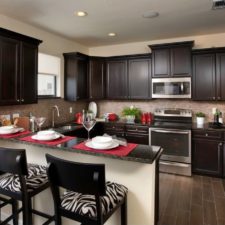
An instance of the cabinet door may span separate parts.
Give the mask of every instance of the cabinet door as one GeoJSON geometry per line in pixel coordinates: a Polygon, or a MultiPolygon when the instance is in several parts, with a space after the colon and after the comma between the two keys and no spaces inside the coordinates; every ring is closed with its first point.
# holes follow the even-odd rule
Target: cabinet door
{"type": "Polygon", "coordinates": [[[164,49],[157,49],[153,50],[152,55],[152,63],[153,69],[152,67],[153,72],[152,73],[152,77],[169,77],[170,75],[170,49],[168,48],[164,49]]]}
{"type": "Polygon", "coordinates": [[[5,105],[18,104],[20,103],[19,88],[19,54],[20,42],[12,39],[6,38],[1,37],[0,40],[0,105],[5,105]]]}
{"type": "Polygon", "coordinates": [[[193,100],[215,100],[216,98],[215,74],[215,55],[213,54],[204,54],[200,55],[194,55],[193,58],[193,80],[192,78],[193,86],[193,100]]]}
{"type": "Polygon", "coordinates": [[[190,47],[173,47],[175,48],[171,48],[171,75],[175,77],[179,77],[186,76],[184,77],[191,76],[191,51],[190,47]]]}
{"type": "Polygon", "coordinates": [[[107,64],[107,98],[110,99],[127,99],[128,96],[127,91],[127,61],[125,60],[117,60],[113,61],[108,61],[107,64]]]}
{"type": "Polygon", "coordinates": [[[87,99],[88,97],[88,60],[84,59],[78,59],[77,62],[77,71],[78,75],[77,80],[77,99],[87,99]]]}
{"type": "Polygon", "coordinates": [[[89,73],[89,98],[92,99],[104,99],[104,84],[105,80],[104,65],[104,61],[102,60],[96,60],[92,59],[94,60],[90,60],[89,73]]]}
{"type": "Polygon", "coordinates": [[[216,78],[217,76],[217,83],[216,81],[217,87],[217,100],[225,100],[225,87],[224,89],[225,85],[225,53],[219,53],[221,54],[217,54],[217,60],[216,58],[217,63],[216,68],[217,74],[216,78]]]}
{"type": "Polygon", "coordinates": [[[88,62],[87,58],[77,57],[75,52],[74,56],[73,54],[68,55],[64,53],[64,60],[65,58],[64,67],[64,94],[65,100],[74,101],[78,100],[79,99],[87,99],[88,97],[88,87],[87,89],[88,81],[88,62]]]}
{"type": "Polygon", "coordinates": [[[67,56],[63,56],[65,57],[64,66],[64,96],[65,100],[74,101],[78,100],[77,99],[77,75],[78,77],[77,70],[77,66],[76,59],[73,57],[67,56]]]}
{"type": "Polygon", "coordinates": [[[151,63],[150,59],[135,59],[133,60],[129,60],[128,82],[129,86],[129,98],[132,99],[149,99],[150,97],[150,86],[151,88],[150,81],[151,63]]]}
{"type": "Polygon", "coordinates": [[[142,135],[138,133],[127,133],[126,132],[125,137],[128,142],[139,144],[148,145],[149,143],[149,136],[147,135],[142,135]]]}
{"type": "Polygon", "coordinates": [[[223,146],[222,142],[216,141],[210,141],[202,139],[196,139],[193,141],[192,150],[193,148],[192,153],[193,153],[192,158],[192,166],[193,172],[197,172],[196,173],[209,175],[222,176],[222,159],[223,155],[222,150],[223,152],[223,146]]]}
{"type": "Polygon", "coordinates": [[[37,67],[38,47],[35,45],[28,44],[26,43],[22,43],[21,48],[21,73],[20,80],[21,84],[20,95],[20,99],[21,103],[37,103],[37,67]]]}

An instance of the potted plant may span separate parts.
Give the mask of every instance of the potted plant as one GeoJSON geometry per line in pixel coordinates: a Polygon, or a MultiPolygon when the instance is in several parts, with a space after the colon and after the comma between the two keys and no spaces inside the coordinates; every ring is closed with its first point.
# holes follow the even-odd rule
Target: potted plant
{"type": "Polygon", "coordinates": [[[141,114],[141,110],[139,108],[132,106],[128,107],[125,107],[122,112],[123,116],[125,116],[127,123],[134,123],[135,119],[140,119],[141,114]]]}
{"type": "Polygon", "coordinates": [[[205,114],[202,112],[197,112],[196,114],[196,118],[197,124],[201,125],[204,124],[205,120],[205,114]]]}

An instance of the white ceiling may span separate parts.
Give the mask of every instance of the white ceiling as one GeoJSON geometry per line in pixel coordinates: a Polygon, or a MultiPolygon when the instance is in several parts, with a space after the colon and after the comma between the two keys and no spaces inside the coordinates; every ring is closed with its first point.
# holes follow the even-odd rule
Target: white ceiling
{"type": "Polygon", "coordinates": [[[211,10],[212,0],[0,0],[0,13],[17,19],[35,26],[55,33],[78,42],[87,46],[95,46],[133,42],[168,38],[225,32],[225,10],[211,10]],[[158,11],[161,16],[151,19],[143,19],[142,14],[149,10],[158,11]],[[73,13],[78,10],[82,10],[88,12],[88,16],[83,18],[76,17],[73,13]],[[107,37],[108,32],[115,32],[119,35],[115,37],[107,37]]]}

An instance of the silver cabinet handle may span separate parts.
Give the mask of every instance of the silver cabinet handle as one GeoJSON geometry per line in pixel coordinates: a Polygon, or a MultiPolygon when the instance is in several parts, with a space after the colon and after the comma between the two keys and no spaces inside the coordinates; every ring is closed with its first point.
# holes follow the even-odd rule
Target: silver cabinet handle
{"type": "Polygon", "coordinates": [[[21,99],[21,102],[24,102],[24,99],[21,99]]]}
{"type": "Polygon", "coordinates": [[[213,97],[212,99],[215,100],[217,98],[213,97]]]}
{"type": "Polygon", "coordinates": [[[208,133],[206,133],[205,135],[207,138],[208,134],[208,133]]]}
{"type": "Polygon", "coordinates": [[[152,130],[152,131],[160,133],[167,133],[180,134],[189,134],[189,132],[185,131],[179,131],[165,130],[152,130]]]}
{"type": "Polygon", "coordinates": [[[19,98],[18,100],[17,98],[17,102],[20,102],[19,98]]]}
{"type": "Polygon", "coordinates": [[[220,100],[222,98],[218,96],[217,99],[220,100]]]}
{"type": "Polygon", "coordinates": [[[222,143],[220,143],[219,142],[218,147],[220,147],[224,144],[222,143]]]}

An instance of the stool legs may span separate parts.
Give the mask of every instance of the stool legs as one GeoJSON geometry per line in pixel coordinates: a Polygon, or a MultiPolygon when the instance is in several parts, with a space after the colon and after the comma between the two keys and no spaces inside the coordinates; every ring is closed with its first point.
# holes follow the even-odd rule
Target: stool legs
{"type": "Polygon", "coordinates": [[[124,202],[121,206],[121,225],[127,225],[127,197],[125,197],[124,202]]]}
{"type": "Polygon", "coordinates": [[[30,225],[34,224],[32,222],[32,211],[31,200],[30,198],[26,198],[28,199],[24,199],[22,202],[23,206],[23,225],[30,225]]]}
{"type": "Polygon", "coordinates": [[[18,211],[17,213],[18,208],[18,204],[16,200],[13,200],[12,208],[13,220],[13,225],[18,225],[18,211]]]}

